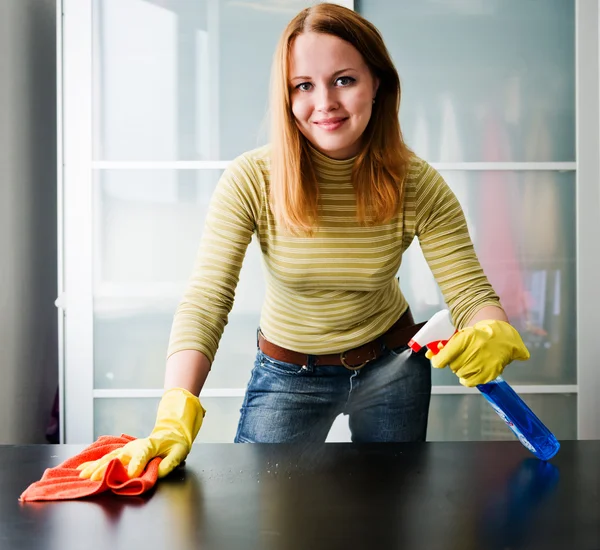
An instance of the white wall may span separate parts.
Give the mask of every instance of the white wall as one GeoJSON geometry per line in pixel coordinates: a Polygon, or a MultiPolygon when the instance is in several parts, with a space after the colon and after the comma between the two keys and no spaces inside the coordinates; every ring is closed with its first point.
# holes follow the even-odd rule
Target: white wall
{"type": "Polygon", "coordinates": [[[58,380],[57,353],[57,314],[54,306],[57,284],[56,193],[56,48],[55,0],[1,0],[0,5],[0,444],[15,443],[43,443],[58,380]]]}

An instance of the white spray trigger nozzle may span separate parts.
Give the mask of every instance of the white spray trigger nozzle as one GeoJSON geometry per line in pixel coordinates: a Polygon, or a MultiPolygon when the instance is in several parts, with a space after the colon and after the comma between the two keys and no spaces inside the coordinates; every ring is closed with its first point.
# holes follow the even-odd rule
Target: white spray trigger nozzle
{"type": "Polygon", "coordinates": [[[433,355],[437,354],[456,332],[449,310],[445,309],[434,314],[431,318],[413,337],[408,344],[412,351],[417,352],[425,346],[431,351],[433,355]]]}

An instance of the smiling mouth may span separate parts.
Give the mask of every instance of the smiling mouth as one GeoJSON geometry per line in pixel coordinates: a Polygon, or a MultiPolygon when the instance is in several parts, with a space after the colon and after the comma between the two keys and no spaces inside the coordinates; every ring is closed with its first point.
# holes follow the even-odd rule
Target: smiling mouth
{"type": "Polygon", "coordinates": [[[335,117],[337,118],[326,119],[328,120],[315,121],[314,124],[320,128],[327,130],[334,130],[340,127],[345,122],[348,120],[348,117],[335,117]]]}

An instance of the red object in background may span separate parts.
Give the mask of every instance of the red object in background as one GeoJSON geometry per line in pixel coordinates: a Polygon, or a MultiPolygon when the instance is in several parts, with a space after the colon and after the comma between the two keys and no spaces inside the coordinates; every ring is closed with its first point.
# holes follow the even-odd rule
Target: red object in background
{"type": "MultiPolygon", "coordinates": [[[[477,254],[483,268],[491,284],[500,297],[503,308],[510,320],[522,319],[526,316],[531,299],[524,283],[524,276],[518,257],[513,221],[515,217],[512,213],[517,210],[516,195],[510,172],[494,171],[486,171],[481,182],[479,208],[481,216],[478,226],[477,254]]],[[[507,137],[495,120],[490,117],[486,125],[484,140],[484,161],[491,162],[505,160],[509,146],[507,137]]]]}

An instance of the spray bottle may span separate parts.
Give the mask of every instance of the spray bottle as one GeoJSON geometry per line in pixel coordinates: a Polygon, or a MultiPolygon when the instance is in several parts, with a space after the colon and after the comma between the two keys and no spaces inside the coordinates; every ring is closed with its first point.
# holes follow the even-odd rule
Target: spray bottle
{"type": "MultiPolygon", "coordinates": [[[[554,436],[502,377],[500,375],[494,380],[485,384],[477,385],[477,389],[480,391],[503,421],[507,424],[523,445],[541,460],[547,461],[558,452],[560,445],[554,436]]],[[[414,336],[408,344],[413,352],[417,352],[425,345],[435,356],[456,332],[449,310],[443,310],[436,313],[414,336]]]]}

